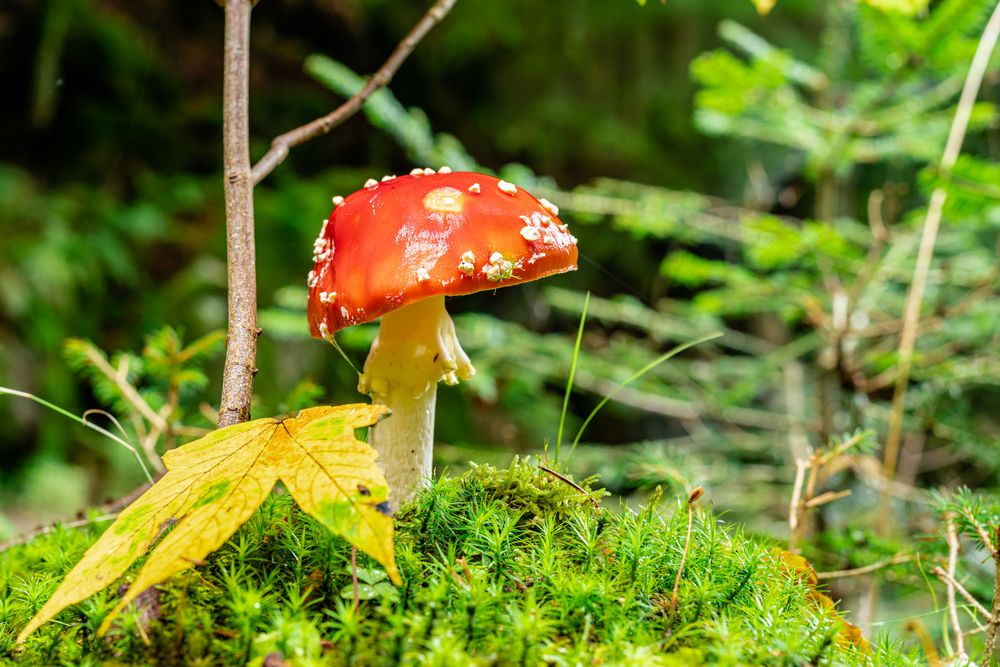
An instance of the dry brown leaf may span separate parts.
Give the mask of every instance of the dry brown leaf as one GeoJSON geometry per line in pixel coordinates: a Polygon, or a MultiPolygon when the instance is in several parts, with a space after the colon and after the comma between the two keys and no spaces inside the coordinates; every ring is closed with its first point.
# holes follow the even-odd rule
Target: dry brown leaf
{"type": "Polygon", "coordinates": [[[839,611],[835,602],[828,596],[818,591],[819,580],[811,563],[805,557],[775,546],[771,551],[781,569],[799,578],[810,587],[809,597],[823,610],[834,618],[841,626],[834,641],[843,646],[854,646],[861,651],[868,652],[872,651],[870,645],[863,636],[860,628],[847,621],[839,611]]]}

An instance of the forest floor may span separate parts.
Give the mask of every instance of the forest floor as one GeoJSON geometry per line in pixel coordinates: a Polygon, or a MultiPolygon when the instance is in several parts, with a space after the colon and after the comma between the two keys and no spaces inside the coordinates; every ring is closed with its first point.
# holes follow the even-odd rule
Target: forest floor
{"type": "Polygon", "coordinates": [[[283,666],[336,665],[703,665],[903,665],[920,663],[885,640],[864,640],[817,587],[808,562],[726,524],[696,500],[664,501],[657,493],[644,509],[614,508],[589,479],[579,484],[526,461],[516,461],[509,468],[477,467],[459,477],[440,479],[396,515],[396,553],[404,584],[394,588],[378,565],[359,553],[353,568],[351,546],[299,511],[288,494],[274,493],[251,520],[204,563],[141,595],[104,639],[94,632],[127,584],[112,587],[61,614],[17,647],[15,636],[107,524],[61,528],[0,553],[0,662],[29,665],[157,664],[283,666]]]}

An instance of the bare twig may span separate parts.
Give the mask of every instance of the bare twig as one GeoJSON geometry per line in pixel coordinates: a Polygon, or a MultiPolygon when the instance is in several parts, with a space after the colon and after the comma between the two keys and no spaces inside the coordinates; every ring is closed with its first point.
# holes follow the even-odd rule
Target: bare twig
{"type": "Polygon", "coordinates": [[[932,569],[932,573],[939,577],[948,586],[953,588],[979,613],[989,620],[990,616],[989,611],[950,574],[938,565],[932,569]]]}
{"type": "Polygon", "coordinates": [[[906,554],[896,554],[891,558],[864,566],[850,569],[833,571],[819,572],[816,573],[817,578],[822,580],[827,579],[844,578],[860,576],[891,566],[900,564],[914,560],[914,556],[906,554]]]}
{"type": "Polygon", "coordinates": [[[826,468],[837,461],[851,449],[864,441],[866,432],[859,432],[850,438],[827,450],[814,450],[808,458],[800,457],[795,460],[796,470],[789,507],[789,530],[788,551],[796,552],[798,543],[803,539],[808,525],[806,519],[809,511],[851,495],[851,490],[833,491],[826,491],[817,495],[816,491],[822,472],[824,481],[830,474],[826,468]]]}
{"type": "Polygon", "coordinates": [[[360,91],[333,111],[304,125],[276,137],[267,153],[254,165],[252,172],[252,183],[256,185],[275,169],[287,156],[290,149],[312,139],[325,134],[359,111],[366,100],[375,92],[389,83],[401,65],[427,33],[445,17],[458,0],[437,0],[410,32],[400,43],[385,62],[360,91]]]}
{"type": "Polygon", "coordinates": [[[140,442],[140,447],[154,466],[158,475],[163,475],[166,471],[165,467],[156,451],[156,444],[160,437],[161,433],[159,429],[154,427],[140,442]]]}
{"type": "Polygon", "coordinates": [[[116,499],[111,500],[100,507],[101,510],[107,514],[116,514],[131,504],[140,497],[153,486],[153,482],[148,482],[138,486],[127,494],[116,499]]]}
{"type": "MultiPolygon", "coordinates": [[[[890,480],[895,476],[901,438],[905,400],[920,317],[920,310],[946,197],[945,188],[939,187],[933,191],[924,224],[914,272],[906,303],[898,353],[898,368],[883,462],[883,475],[890,480]]],[[[959,156],[973,107],[981,86],[990,57],[1000,36],[1000,4],[998,2],[982,34],[963,86],[958,105],[950,130],[940,165],[940,171],[945,177],[949,175],[959,156]]],[[[880,498],[879,526],[883,534],[889,533],[891,501],[887,484],[880,498]]]]}
{"type": "Polygon", "coordinates": [[[863,291],[877,272],[885,245],[889,237],[888,229],[883,220],[882,211],[885,198],[883,190],[875,189],[869,195],[867,205],[867,217],[872,236],[872,242],[869,246],[868,252],[864,261],[849,289],[849,308],[853,311],[863,291]]]}
{"type": "Polygon", "coordinates": [[[994,543],[985,527],[975,517],[968,509],[964,509],[962,513],[966,520],[972,525],[983,544],[991,554],[996,554],[998,547],[994,543]]]}
{"type": "Polygon", "coordinates": [[[211,429],[194,426],[179,426],[174,429],[174,433],[179,436],[194,438],[199,438],[204,436],[211,432],[211,429]]]}
{"type": "Polygon", "coordinates": [[[252,0],[225,0],[224,117],[223,139],[225,204],[227,228],[228,302],[227,343],[220,406],[219,427],[249,420],[256,363],[257,340],[259,333],[257,317],[253,192],[249,150],[249,41],[252,0]]]}
{"type": "Polygon", "coordinates": [[[805,502],[809,502],[814,497],[818,476],[819,470],[823,463],[820,459],[820,456],[814,453],[811,459],[809,467],[809,472],[806,483],[803,498],[805,502]]]}
{"type": "Polygon", "coordinates": [[[964,637],[968,637],[973,636],[984,632],[988,629],[986,625],[978,625],[977,627],[963,632],[964,637]]]}
{"type": "Polygon", "coordinates": [[[958,537],[953,515],[949,514],[945,516],[945,528],[948,551],[947,571],[935,566],[933,572],[943,580],[946,585],[947,605],[950,621],[956,637],[956,653],[964,656],[964,638],[959,621],[955,593],[957,588],[964,591],[955,579],[955,575],[959,545],[958,537]]]}
{"type": "Polygon", "coordinates": [[[998,626],[1000,626],[1000,563],[997,563],[997,568],[994,581],[993,613],[990,617],[985,630],[986,634],[984,642],[984,655],[983,664],[991,664],[992,655],[995,647],[998,626]]]}
{"type": "Polygon", "coordinates": [[[825,466],[843,455],[849,450],[859,445],[866,439],[867,431],[860,431],[848,439],[843,441],[833,448],[823,453],[819,456],[818,463],[821,466],[825,466]]]}
{"type": "Polygon", "coordinates": [[[800,526],[803,519],[802,500],[802,493],[805,477],[805,473],[810,465],[809,459],[802,458],[796,460],[796,473],[789,508],[789,527],[790,531],[789,538],[788,551],[795,552],[800,533],[800,526]]]}
{"type": "MultiPolygon", "coordinates": [[[[994,592],[992,606],[992,612],[989,618],[986,629],[983,664],[991,664],[991,660],[996,641],[997,632],[1000,625],[1000,546],[990,546],[991,552],[994,562],[994,592]]],[[[993,545],[1000,544],[1000,527],[995,527],[995,538],[993,545]]],[[[986,544],[991,544],[987,540],[986,544]]]]}
{"type": "Polygon", "coordinates": [[[789,551],[795,552],[798,543],[805,533],[807,525],[806,520],[807,511],[810,507],[810,503],[814,500],[819,470],[825,463],[818,452],[814,452],[809,459],[796,461],[796,480],[793,488],[791,513],[795,515],[794,529],[789,537],[789,551]],[[808,469],[808,476],[803,487],[801,476],[808,469]]]}
{"type": "MultiPolygon", "coordinates": [[[[565,483],[575,489],[581,494],[588,495],[586,490],[565,476],[543,465],[538,465],[537,468],[549,474],[565,483]]],[[[600,505],[595,498],[589,497],[596,507],[600,505]]]]}
{"type": "Polygon", "coordinates": [[[853,492],[849,489],[838,491],[827,491],[806,501],[803,506],[807,509],[813,509],[827,504],[836,500],[850,496],[853,492]]]}

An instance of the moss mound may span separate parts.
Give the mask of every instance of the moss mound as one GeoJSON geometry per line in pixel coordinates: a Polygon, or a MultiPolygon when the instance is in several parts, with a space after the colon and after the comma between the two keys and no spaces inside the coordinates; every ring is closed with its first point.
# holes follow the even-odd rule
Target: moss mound
{"type": "Polygon", "coordinates": [[[689,514],[681,503],[664,511],[653,504],[638,511],[601,508],[602,491],[573,484],[524,461],[503,470],[481,466],[458,478],[441,480],[398,514],[397,555],[405,585],[393,588],[371,560],[358,556],[357,610],[349,546],[300,513],[287,495],[273,494],[251,521],[204,565],[144,594],[105,639],[93,634],[119,593],[115,586],[62,614],[16,648],[13,638],[101,530],[58,530],[0,554],[0,654],[6,662],[26,665],[173,664],[198,665],[539,665],[832,665],[919,664],[886,644],[859,648],[848,639],[842,619],[818,601],[812,586],[773,556],[771,546],[721,525],[708,509],[694,512],[689,546],[674,603],[673,591],[687,540],[689,514]]]}

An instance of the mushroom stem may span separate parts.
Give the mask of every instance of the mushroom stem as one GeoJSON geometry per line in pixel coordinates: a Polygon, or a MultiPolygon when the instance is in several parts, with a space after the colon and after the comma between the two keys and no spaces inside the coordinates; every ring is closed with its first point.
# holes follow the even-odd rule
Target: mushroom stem
{"type": "Polygon", "coordinates": [[[443,296],[435,296],[414,303],[382,316],[379,334],[373,344],[359,380],[359,392],[371,394],[373,401],[390,407],[392,415],[370,431],[369,441],[380,454],[379,462],[385,472],[393,505],[397,507],[412,497],[418,486],[431,477],[436,391],[438,379],[452,385],[472,377],[474,369],[458,341],[453,323],[445,309],[443,296]]]}
{"type": "Polygon", "coordinates": [[[434,425],[437,385],[435,384],[420,396],[412,397],[404,392],[380,397],[373,394],[373,401],[390,407],[392,415],[376,427],[369,427],[369,442],[379,453],[378,463],[383,470],[390,490],[390,500],[393,510],[411,498],[419,486],[426,483],[433,473],[432,461],[434,425]]]}

